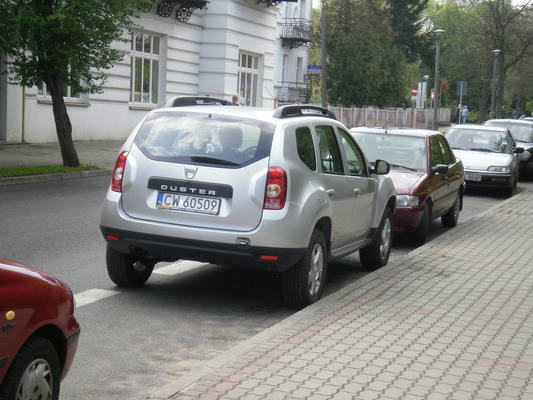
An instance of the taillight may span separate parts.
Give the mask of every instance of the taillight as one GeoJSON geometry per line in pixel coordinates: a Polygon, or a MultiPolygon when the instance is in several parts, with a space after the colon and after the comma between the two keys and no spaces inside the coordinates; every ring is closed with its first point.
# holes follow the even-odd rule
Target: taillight
{"type": "Polygon", "coordinates": [[[283,169],[276,167],[271,167],[268,171],[266,191],[264,206],[264,209],[268,209],[279,210],[283,208],[285,204],[286,200],[287,190],[287,177],[285,172],[283,169]]]}
{"type": "Polygon", "coordinates": [[[111,190],[118,192],[122,192],[122,182],[126,163],[126,159],[128,155],[128,151],[124,151],[118,156],[113,173],[111,184],[111,190]]]}

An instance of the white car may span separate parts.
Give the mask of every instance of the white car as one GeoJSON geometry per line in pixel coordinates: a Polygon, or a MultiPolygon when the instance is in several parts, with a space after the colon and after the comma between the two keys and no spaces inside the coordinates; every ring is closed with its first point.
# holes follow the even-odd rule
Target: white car
{"type": "Polygon", "coordinates": [[[464,166],[466,187],[482,187],[500,189],[508,196],[512,196],[518,180],[519,162],[519,154],[524,152],[523,148],[517,146],[515,141],[507,128],[495,127],[484,125],[465,125],[461,124],[451,128],[446,134],[447,139],[457,157],[462,160],[464,166]]]}
{"type": "MultiPolygon", "coordinates": [[[[291,307],[300,308],[319,300],[325,281],[327,262],[360,250],[361,262],[366,266],[378,268],[386,264],[389,258],[396,199],[394,185],[388,176],[389,164],[381,160],[372,166],[344,126],[327,109],[309,106],[285,106],[275,110],[202,104],[168,107],[151,111],[132,133],[120,151],[111,184],[105,199],[101,219],[101,230],[107,243],[107,269],[112,282],[122,286],[138,286],[145,283],[157,262],[184,259],[282,272],[282,283],[285,300],[291,307]]],[[[169,105],[192,103],[185,101],[169,101],[169,105]]]]}

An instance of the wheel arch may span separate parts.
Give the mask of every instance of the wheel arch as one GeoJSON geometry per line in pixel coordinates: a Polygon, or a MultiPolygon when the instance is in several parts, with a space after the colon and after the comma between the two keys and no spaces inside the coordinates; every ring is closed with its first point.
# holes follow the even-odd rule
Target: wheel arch
{"type": "Polygon", "coordinates": [[[60,364],[61,372],[62,374],[65,364],[66,360],[67,348],[67,343],[65,338],[61,330],[57,326],[51,325],[44,325],[38,329],[34,332],[26,339],[25,343],[32,338],[37,337],[41,337],[46,339],[50,341],[56,350],[60,364]]]}

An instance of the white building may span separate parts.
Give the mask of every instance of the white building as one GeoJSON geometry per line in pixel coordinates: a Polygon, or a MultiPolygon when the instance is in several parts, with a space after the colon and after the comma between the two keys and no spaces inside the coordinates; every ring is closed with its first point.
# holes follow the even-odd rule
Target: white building
{"type": "MultiPolygon", "coordinates": [[[[312,0],[153,0],[152,9],[141,12],[139,27],[127,43],[116,44],[127,55],[109,71],[109,78],[102,93],[94,95],[67,93],[65,98],[73,129],[73,140],[124,139],[149,110],[163,106],[170,97],[207,94],[229,100],[238,93],[242,105],[273,108],[280,102],[306,101],[306,69],[308,62],[308,43],[312,38],[311,26],[312,0]]],[[[45,87],[22,88],[8,83],[6,75],[0,75],[0,141],[53,142],[57,139],[50,98],[45,87]]]]}

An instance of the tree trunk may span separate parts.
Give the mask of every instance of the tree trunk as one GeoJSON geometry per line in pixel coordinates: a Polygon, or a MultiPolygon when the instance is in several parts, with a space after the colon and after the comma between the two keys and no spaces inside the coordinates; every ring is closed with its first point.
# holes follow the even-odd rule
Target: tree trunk
{"type": "Polygon", "coordinates": [[[487,119],[486,116],[487,107],[489,95],[490,79],[489,77],[491,68],[489,66],[486,76],[483,80],[482,96],[481,100],[480,109],[477,122],[480,124],[484,122],[487,119]]]}
{"type": "Polygon", "coordinates": [[[51,93],[54,119],[63,162],[63,166],[72,167],[76,167],[80,165],[79,159],[72,139],[72,126],[67,111],[63,96],[62,83],[62,79],[59,74],[55,74],[52,78],[52,83],[49,88],[51,93]]]}

